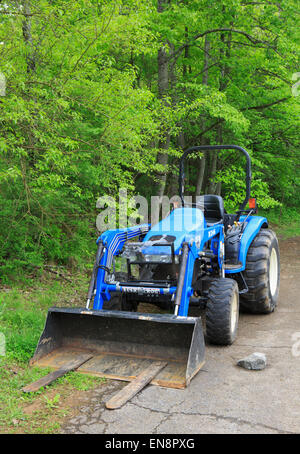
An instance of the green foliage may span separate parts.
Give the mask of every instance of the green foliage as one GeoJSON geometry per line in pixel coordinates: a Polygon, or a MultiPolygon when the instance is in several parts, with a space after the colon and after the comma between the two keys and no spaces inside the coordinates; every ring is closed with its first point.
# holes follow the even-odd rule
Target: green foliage
{"type": "MultiPolygon", "coordinates": [[[[245,189],[246,173],[244,168],[231,165],[229,168],[219,173],[215,180],[222,182],[224,189],[225,195],[224,199],[225,207],[228,212],[235,212],[243,201],[245,197],[245,189]]],[[[262,179],[262,173],[259,171],[253,171],[252,196],[256,198],[258,206],[267,210],[281,205],[281,203],[269,195],[269,190],[268,183],[262,179]]]]}
{"type": "MultiPolygon", "coordinates": [[[[156,194],[158,175],[167,173],[165,191],[174,196],[177,159],[183,148],[202,143],[236,143],[250,149],[253,159],[253,190],[265,209],[283,203],[291,207],[300,206],[300,182],[298,134],[299,126],[299,97],[292,96],[293,74],[299,71],[299,28],[297,22],[297,2],[292,0],[260,2],[226,1],[212,3],[206,0],[194,0],[189,2],[132,0],[100,1],[25,0],[21,2],[11,0],[0,6],[0,72],[4,74],[7,83],[5,94],[0,100],[0,270],[2,282],[36,272],[46,263],[57,263],[73,267],[80,266],[89,261],[97,232],[95,226],[97,197],[106,194],[115,197],[120,187],[126,188],[130,194],[137,193],[148,196],[156,194]],[[165,67],[158,59],[158,54],[163,48],[167,63],[165,67]],[[167,165],[159,160],[161,153],[169,155],[167,165]],[[168,80],[162,94],[162,76],[168,80]]],[[[233,155],[220,154],[216,160],[210,156],[206,161],[201,192],[220,191],[230,208],[243,197],[242,161],[233,155]]],[[[198,176],[196,168],[190,171],[186,187],[195,192],[198,176]]]]}
{"type": "Polygon", "coordinates": [[[270,223],[274,228],[279,236],[283,238],[288,238],[300,236],[300,215],[299,210],[282,205],[280,208],[276,208],[269,210],[259,210],[259,214],[267,217],[270,223]]]}
{"type": "MultiPolygon", "coordinates": [[[[120,68],[117,62],[122,53],[142,53],[153,40],[151,31],[145,28],[145,23],[135,9],[136,2],[129,2],[128,14],[119,14],[123,4],[84,2],[84,14],[77,1],[68,6],[63,2],[29,2],[33,16],[25,18],[20,15],[1,17],[0,28],[7,53],[0,66],[8,81],[7,96],[1,100],[0,124],[2,133],[0,158],[1,162],[0,182],[1,194],[0,216],[1,220],[0,233],[3,243],[0,254],[0,268],[4,276],[26,267],[27,271],[50,261],[66,264],[80,264],[92,249],[95,235],[95,203],[98,196],[106,193],[115,194],[119,186],[134,189],[133,180],[136,173],[148,173],[153,165],[151,153],[143,154],[143,148],[158,130],[151,106],[153,95],[146,87],[136,87],[136,73],[134,67],[125,61],[120,68]],[[31,27],[32,37],[26,41],[21,34],[24,23],[31,27]],[[37,55],[31,46],[31,40],[38,46],[37,55]],[[34,59],[34,70],[28,63],[29,58],[34,59]]],[[[139,2],[139,12],[145,11],[145,5],[139,2]]]]}
{"type": "Polygon", "coordinates": [[[4,335],[6,339],[6,353],[8,357],[13,360],[17,360],[23,362],[27,361],[32,357],[45,321],[45,317],[46,311],[39,307],[38,308],[24,299],[21,294],[16,291],[11,291],[8,295],[2,294],[0,297],[0,330],[4,335]]]}

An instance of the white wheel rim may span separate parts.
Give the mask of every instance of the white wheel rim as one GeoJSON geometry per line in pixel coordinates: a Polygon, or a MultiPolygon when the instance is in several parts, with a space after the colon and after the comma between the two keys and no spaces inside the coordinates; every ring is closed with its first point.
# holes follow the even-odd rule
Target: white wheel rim
{"type": "Polygon", "coordinates": [[[277,288],[278,278],[278,262],[277,253],[275,248],[273,248],[271,252],[270,258],[269,269],[269,278],[270,292],[272,296],[274,296],[276,292],[277,288]]]}
{"type": "Polygon", "coordinates": [[[232,302],[231,307],[231,332],[232,334],[235,330],[237,322],[238,314],[238,301],[236,293],[234,293],[232,302]]]}

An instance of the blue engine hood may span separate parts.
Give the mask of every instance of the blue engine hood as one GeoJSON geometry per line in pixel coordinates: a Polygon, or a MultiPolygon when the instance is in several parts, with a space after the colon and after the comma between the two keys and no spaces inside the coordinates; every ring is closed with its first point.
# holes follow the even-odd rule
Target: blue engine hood
{"type": "Polygon", "coordinates": [[[205,223],[203,212],[198,208],[181,207],[174,210],[167,217],[151,228],[144,238],[143,242],[155,240],[159,241],[164,240],[168,242],[170,241],[174,241],[174,250],[175,254],[178,254],[180,247],[184,241],[189,241],[193,238],[200,243],[204,233],[205,223]],[[159,239],[159,235],[164,238],[159,239]],[[167,237],[176,237],[171,239],[167,237]]]}

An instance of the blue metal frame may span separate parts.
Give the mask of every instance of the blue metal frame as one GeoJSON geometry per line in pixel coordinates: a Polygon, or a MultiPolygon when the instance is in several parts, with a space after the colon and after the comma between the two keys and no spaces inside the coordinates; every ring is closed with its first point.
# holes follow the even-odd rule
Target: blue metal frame
{"type": "MultiPolygon", "coordinates": [[[[239,261],[243,265],[239,269],[231,270],[226,270],[225,273],[228,274],[238,273],[244,271],[246,267],[246,259],[249,247],[251,243],[262,227],[263,228],[268,228],[268,222],[266,218],[258,216],[249,216],[246,227],[241,238],[240,247],[239,257],[239,261]]],[[[240,223],[245,219],[245,216],[240,216],[240,223]]]]}
{"type": "Polygon", "coordinates": [[[93,305],[93,309],[98,310],[102,309],[104,301],[111,299],[110,292],[114,290],[112,287],[105,283],[105,278],[106,272],[104,267],[111,268],[113,256],[117,255],[122,249],[125,242],[129,240],[140,236],[149,230],[149,224],[143,224],[135,227],[124,229],[109,230],[103,233],[97,240],[97,243],[102,240],[104,248],[104,252],[99,265],[103,266],[98,269],[96,283],[96,293],[93,305]]]}
{"type": "MultiPolygon", "coordinates": [[[[207,227],[202,211],[196,208],[177,208],[171,212],[169,216],[150,229],[150,225],[145,224],[130,228],[106,231],[98,238],[97,243],[102,240],[104,248],[97,273],[96,284],[96,292],[93,305],[93,310],[102,310],[104,301],[110,300],[112,292],[121,292],[135,291],[134,288],[124,287],[118,284],[105,283],[106,269],[111,267],[113,258],[121,251],[126,241],[145,235],[143,242],[147,241],[153,236],[158,234],[162,235],[166,234],[175,236],[174,245],[174,255],[180,255],[183,242],[188,243],[189,249],[183,284],[182,295],[177,316],[188,316],[189,300],[193,293],[192,282],[195,261],[206,245],[210,244],[210,250],[217,257],[220,270],[224,267],[224,224],[215,224],[207,227]],[[185,216],[184,226],[182,223],[185,216]]],[[[267,226],[267,219],[259,216],[249,216],[241,239],[239,261],[243,264],[239,269],[224,271],[228,275],[245,270],[247,253],[250,245],[260,229],[267,226]]],[[[175,296],[177,287],[162,288],[156,287],[152,289],[139,287],[139,292],[155,292],[161,294],[169,294],[175,296]]],[[[243,222],[245,215],[239,220],[243,222]]]]}

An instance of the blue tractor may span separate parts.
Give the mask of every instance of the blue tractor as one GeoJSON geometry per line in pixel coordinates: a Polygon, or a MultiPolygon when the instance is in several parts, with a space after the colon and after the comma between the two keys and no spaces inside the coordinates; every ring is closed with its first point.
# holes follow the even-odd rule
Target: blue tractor
{"type": "Polygon", "coordinates": [[[82,372],[130,381],[154,360],[165,360],[168,364],[151,382],[160,386],[184,388],[204,364],[204,339],[210,343],[221,345],[231,345],[237,336],[239,309],[253,313],[271,313],[276,307],[279,289],[279,248],[275,233],[269,229],[267,219],[256,215],[256,204],[250,197],[251,175],[251,162],[249,154],[241,147],[234,145],[194,146],[185,151],[180,160],[179,191],[181,206],[171,210],[169,215],[153,226],[144,224],[129,228],[105,231],[97,240],[98,248],[85,308],[49,308],[46,324],[31,363],[58,368],[84,350],[91,352],[93,357],[79,368],[82,372]],[[219,150],[233,149],[243,153],[246,159],[246,194],[243,202],[236,213],[230,214],[225,211],[222,197],[215,195],[204,195],[197,198],[195,202],[186,202],[184,195],[184,163],[187,155],[201,151],[219,150]],[[160,307],[160,311],[137,312],[140,303],[151,304],[150,308],[160,307]],[[191,316],[191,307],[205,310],[205,325],[199,316],[191,316]]]}

